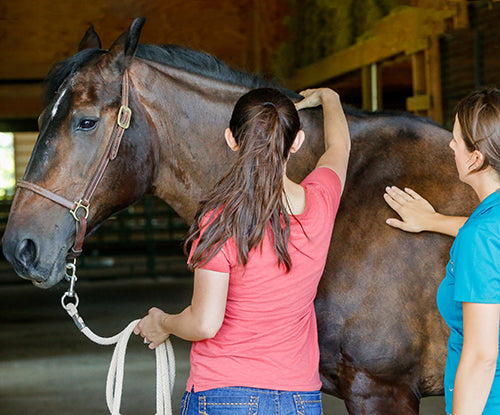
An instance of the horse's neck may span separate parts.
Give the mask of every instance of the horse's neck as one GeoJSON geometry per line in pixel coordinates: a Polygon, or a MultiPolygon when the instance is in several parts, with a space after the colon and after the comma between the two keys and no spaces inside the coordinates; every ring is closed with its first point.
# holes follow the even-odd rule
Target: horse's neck
{"type": "MultiPolygon", "coordinates": [[[[131,78],[138,80],[134,84],[151,122],[151,138],[157,141],[156,177],[153,184],[154,194],[168,203],[179,214],[189,222],[193,219],[199,202],[222,176],[234,161],[234,154],[227,146],[224,139],[224,129],[228,126],[233,106],[237,100],[249,88],[226,83],[152,62],[139,62],[135,67],[138,73],[134,76],[134,65],[131,78]]],[[[299,181],[313,168],[318,158],[324,150],[322,124],[322,116],[316,111],[310,110],[301,114],[301,120],[307,135],[307,141],[301,150],[291,158],[288,170],[289,175],[294,181],[299,181]]]]}
{"type": "Polygon", "coordinates": [[[154,194],[168,203],[180,215],[189,223],[193,218],[199,202],[222,176],[234,159],[234,155],[224,142],[224,130],[228,124],[232,109],[237,99],[245,92],[245,88],[226,84],[199,75],[149,62],[145,64],[133,65],[131,74],[136,92],[150,122],[151,139],[157,149],[155,164],[156,173],[152,187],[154,194]]]}

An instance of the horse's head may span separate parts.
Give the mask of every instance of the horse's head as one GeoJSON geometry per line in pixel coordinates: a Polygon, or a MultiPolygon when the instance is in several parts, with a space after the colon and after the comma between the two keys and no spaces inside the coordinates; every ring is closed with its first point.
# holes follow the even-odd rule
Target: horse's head
{"type": "Polygon", "coordinates": [[[117,39],[108,51],[100,49],[100,39],[91,27],[80,44],[80,51],[73,57],[54,67],[48,77],[45,108],[39,118],[40,133],[24,176],[14,199],[3,240],[3,253],[21,277],[32,280],[38,287],[49,288],[64,278],[66,258],[84,222],[88,232],[113,213],[140,198],[150,188],[154,155],[151,146],[141,139],[148,135],[140,118],[133,115],[128,130],[129,112],[123,105],[129,98],[132,111],[140,111],[135,102],[133,92],[122,88],[128,68],[134,56],[144,19],[136,19],[130,28],[117,39]],[[69,211],[75,210],[76,220],[69,211]],[[81,199],[83,207],[76,207],[81,199]],[[87,208],[88,204],[88,218],[84,218],[87,208]]]}

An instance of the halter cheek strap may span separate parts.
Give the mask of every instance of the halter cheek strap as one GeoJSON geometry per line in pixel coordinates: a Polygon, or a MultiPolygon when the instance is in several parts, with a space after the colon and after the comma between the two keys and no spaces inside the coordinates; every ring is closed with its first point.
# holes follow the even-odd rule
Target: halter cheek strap
{"type": "Polygon", "coordinates": [[[123,74],[122,85],[121,105],[117,117],[117,121],[111,134],[105,151],[91,179],[79,201],[72,201],[38,185],[24,180],[17,181],[17,187],[29,190],[47,199],[68,209],[75,220],[76,228],[75,242],[68,257],[73,259],[77,257],[81,254],[84,239],[87,227],[87,219],[89,214],[90,204],[90,200],[102,178],[109,162],[115,159],[125,130],[129,127],[132,115],[132,112],[128,105],[129,87],[129,81],[128,72],[126,69],[123,74]]]}

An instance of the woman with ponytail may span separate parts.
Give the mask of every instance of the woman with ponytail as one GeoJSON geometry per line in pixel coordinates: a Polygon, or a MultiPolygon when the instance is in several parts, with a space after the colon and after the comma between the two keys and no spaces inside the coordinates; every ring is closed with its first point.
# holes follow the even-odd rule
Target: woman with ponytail
{"type": "Polygon", "coordinates": [[[304,99],[296,104],[277,89],[263,88],[250,91],[237,101],[225,137],[228,146],[237,153],[236,162],[201,204],[186,243],[191,245],[188,264],[194,271],[194,290],[191,305],[179,314],[168,314],[156,308],[151,309],[134,330],[145,338],[153,350],[171,334],[193,341],[191,353],[191,370],[180,414],[321,414],[318,341],[313,301],[325,263],[334,222],[345,180],[350,147],[349,131],[339,98],[334,91],[324,88],[302,92],[304,99]],[[305,138],[297,110],[322,106],[324,119],[325,151],[314,170],[298,185],[286,176],[287,161],[291,153],[298,152],[305,138]]]}

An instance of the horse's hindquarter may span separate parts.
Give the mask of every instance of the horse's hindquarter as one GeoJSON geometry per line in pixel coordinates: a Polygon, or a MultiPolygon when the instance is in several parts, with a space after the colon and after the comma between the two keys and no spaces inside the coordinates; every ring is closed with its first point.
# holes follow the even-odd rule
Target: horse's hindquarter
{"type": "Polygon", "coordinates": [[[436,292],[444,273],[452,238],[431,233],[409,234],[385,225],[385,220],[396,215],[384,204],[383,195],[385,186],[411,187],[430,200],[438,210],[463,215],[472,211],[473,195],[457,180],[452,153],[448,148],[449,132],[414,118],[391,116],[384,119],[356,120],[350,122],[353,145],[347,182],[340,209],[337,217],[325,273],[319,287],[316,303],[321,353],[321,371],[326,391],[347,400],[360,374],[378,384],[401,386],[405,385],[423,396],[442,393],[447,335],[448,331],[438,312],[435,300],[436,292]],[[450,204],[462,200],[462,206],[455,206],[455,213],[450,204]]]}

